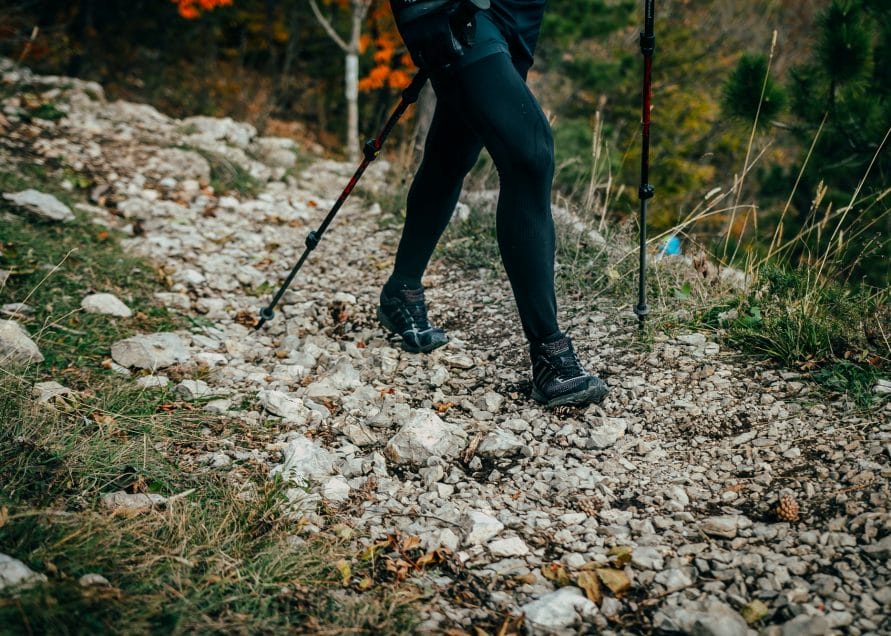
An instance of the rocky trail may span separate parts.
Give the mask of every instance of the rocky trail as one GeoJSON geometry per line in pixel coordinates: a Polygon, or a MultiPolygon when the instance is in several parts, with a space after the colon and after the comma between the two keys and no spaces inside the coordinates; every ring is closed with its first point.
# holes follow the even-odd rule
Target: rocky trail
{"type": "MultiPolygon", "coordinates": [[[[253,127],[220,118],[171,119],[148,106],[104,100],[100,86],[72,79],[40,77],[2,65],[5,84],[28,83],[64,111],[64,118],[16,124],[0,145],[0,154],[26,152],[89,173],[100,186],[79,212],[128,233],[127,248],[158,263],[169,284],[154,295],[157,302],[189,318],[192,328],[174,333],[139,335],[116,344],[109,353],[115,369],[148,391],[184,377],[174,388],[182,399],[266,433],[250,438],[207,433],[202,452],[180,458],[197,470],[223,471],[237,484],[240,463],[259,463],[294,486],[287,491],[297,524],[296,543],[325,530],[332,514],[355,529],[357,551],[392,534],[414,538],[446,563],[418,570],[413,579],[429,594],[421,631],[496,629],[510,616],[522,617],[529,633],[683,632],[721,636],[891,633],[890,408],[862,415],[842,400],[828,403],[801,375],[743,358],[697,332],[658,336],[649,346],[638,342],[635,319],[623,308],[591,310],[564,301],[562,320],[588,366],[606,379],[611,392],[602,406],[544,411],[528,397],[528,358],[505,280],[485,272],[460,272],[436,262],[426,280],[432,318],[447,329],[452,342],[429,355],[407,354],[373,320],[377,296],[390,267],[399,228],[380,220],[387,213],[368,200],[386,188],[386,163],[373,164],[350,203],[344,208],[284,298],[276,318],[258,333],[249,325],[301,252],[307,232],[316,227],[355,167],[322,159],[297,172],[293,168],[299,149],[288,139],[258,138],[253,127]],[[257,197],[219,196],[206,187],[212,169],[198,149],[219,154],[263,184],[257,197]]],[[[91,299],[93,311],[124,312],[112,299],[91,299]]],[[[0,338],[24,335],[7,320],[0,338]]]]}

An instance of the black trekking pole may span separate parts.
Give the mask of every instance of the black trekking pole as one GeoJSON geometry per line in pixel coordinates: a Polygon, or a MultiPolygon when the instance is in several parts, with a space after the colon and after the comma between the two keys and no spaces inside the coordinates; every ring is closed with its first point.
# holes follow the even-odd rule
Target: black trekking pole
{"type": "Polygon", "coordinates": [[[427,72],[422,69],[415,75],[410,84],[403,92],[399,103],[376,138],[367,140],[363,149],[364,158],[350,180],[317,230],[311,231],[305,240],[306,247],[303,253],[288,275],[268,306],[259,311],[260,320],[254,329],[259,330],[266,322],[274,319],[274,309],[311,252],[316,248],[326,230],[371,162],[377,158],[384,142],[398,121],[410,105],[416,102],[420,92],[428,77],[427,72]]]}
{"type": "Polygon", "coordinates": [[[638,303],[633,310],[639,319],[639,327],[643,327],[645,318],[649,312],[646,300],[646,237],[648,200],[652,198],[655,192],[654,188],[649,182],[649,136],[650,122],[652,57],[655,47],[654,22],[654,0],[645,0],[645,19],[644,30],[640,34],[640,48],[644,58],[644,69],[642,95],[642,135],[641,178],[639,188],[640,210],[640,251],[639,258],[640,262],[638,303]]]}

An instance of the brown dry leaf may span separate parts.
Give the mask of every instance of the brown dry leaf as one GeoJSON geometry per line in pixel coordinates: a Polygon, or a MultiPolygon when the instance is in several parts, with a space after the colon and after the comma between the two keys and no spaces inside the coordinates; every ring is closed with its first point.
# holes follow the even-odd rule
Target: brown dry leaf
{"type": "Polygon", "coordinates": [[[536,583],[536,576],[531,572],[524,575],[520,575],[514,578],[520,584],[528,584],[530,585],[536,583]]]}
{"type": "Polygon", "coordinates": [[[241,325],[249,328],[253,328],[257,322],[257,318],[256,314],[250,311],[246,310],[242,310],[237,313],[235,317],[235,322],[241,325]]]}
{"type": "Polygon", "coordinates": [[[511,636],[518,635],[521,633],[524,622],[524,616],[519,616],[508,614],[503,621],[497,632],[496,636],[511,636]]]}
{"type": "Polygon", "coordinates": [[[102,414],[97,412],[92,415],[93,420],[98,424],[102,426],[108,426],[109,428],[113,427],[116,423],[115,419],[112,415],[102,414]]]}
{"type": "Polygon", "coordinates": [[[351,568],[349,564],[346,560],[342,559],[335,563],[335,566],[341,575],[342,579],[342,583],[344,586],[348,586],[350,582],[352,576],[352,572],[351,568]]]}
{"type": "Polygon", "coordinates": [[[473,627],[475,636],[489,636],[487,632],[484,630],[478,627],[475,626],[473,627]]]}
{"type": "Polygon", "coordinates": [[[373,579],[369,576],[365,576],[358,584],[358,589],[362,591],[366,591],[370,589],[373,585],[373,579]]]}
{"type": "Polygon", "coordinates": [[[410,535],[403,538],[401,544],[401,552],[407,552],[417,547],[421,546],[421,540],[418,536],[410,535]]]}
{"type": "Polygon", "coordinates": [[[557,563],[543,564],[541,570],[542,574],[545,578],[554,582],[559,587],[570,585],[572,582],[568,572],[562,564],[557,563]]]}
{"type": "Polygon", "coordinates": [[[594,570],[600,579],[617,597],[622,595],[630,589],[631,584],[630,580],[624,571],[611,568],[603,568],[594,570]]]}
{"type": "Polygon", "coordinates": [[[577,586],[584,590],[588,599],[599,606],[602,601],[602,593],[599,579],[596,574],[588,571],[582,571],[577,578],[577,586]]]}
{"type": "Polygon", "coordinates": [[[0,507],[0,528],[2,528],[6,523],[9,517],[8,512],[8,508],[5,506],[0,507]]]}
{"type": "Polygon", "coordinates": [[[98,241],[105,241],[109,239],[110,235],[109,231],[103,230],[97,233],[96,237],[98,241]]]}
{"type": "Polygon", "coordinates": [[[622,567],[632,561],[632,548],[625,546],[615,546],[608,551],[608,555],[612,558],[613,564],[618,567],[622,567]]]}
{"type": "Polygon", "coordinates": [[[452,402],[436,402],[434,406],[438,414],[443,414],[453,407],[458,406],[452,402]]]}
{"type": "Polygon", "coordinates": [[[444,636],[472,636],[472,635],[458,628],[449,628],[444,632],[444,636]]]}

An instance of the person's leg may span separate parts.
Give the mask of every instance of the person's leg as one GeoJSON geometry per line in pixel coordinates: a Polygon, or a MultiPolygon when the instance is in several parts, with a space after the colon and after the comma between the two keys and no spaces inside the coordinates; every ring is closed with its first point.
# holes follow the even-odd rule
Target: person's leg
{"type": "Polygon", "coordinates": [[[393,273],[388,284],[397,284],[413,288],[421,288],[421,279],[436,245],[452,216],[460,194],[464,178],[474,164],[482,147],[482,143],[455,112],[444,106],[440,98],[427,137],[423,159],[410,188],[407,200],[406,219],[401,239],[397,251],[393,273]]]}
{"type": "Polygon", "coordinates": [[[453,112],[458,113],[482,141],[492,157],[499,173],[500,191],[497,213],[497,235],[503,263],[513,290],[524,331],[531,343],[559,338],[554,287],[554,230],[550,210],[551,183],[554,168],[553,143],[549,124],[542,110],[508,55],[494,54],[456,71],[441,83],[440,98],[453,112]]]}
{"type": "Polygon", "coordinates": [[[407,201],[406,220],[397,253],[393,272],[382,290],[377,318],[387,330],[402,337],[402,347],[409,352],[428,352],[447,343],[448,339],[443,330],[434,327],[429,323],[421,279],[434,249],[452,215],[460,193],[464,177],[476,161],[482,145],[475,135],[456,114],[438,103],[427,138],[423,160],[411,185],[407,201]]]}
{"type": "Polygon", "coordinates": [[[570,339],[560,332],[557,321],[554,282],[555,233],[550,208],[551,189],[554,167],[553,141],[549,124],[542,110],[508,55],[502,53],[489,56],[458,70],[440,84],[439,97],[452,111],[461,115],[468,126],[480,138],[492,157],[499,173],[500,189],[496,218],[498,241],[503,263],[512,287],[524,331],[529,341],[533,368],[533,399],[549,406],[598,402],[604,399],[608,389],[601,380],[585,371],[574,351],[570,339]]]}

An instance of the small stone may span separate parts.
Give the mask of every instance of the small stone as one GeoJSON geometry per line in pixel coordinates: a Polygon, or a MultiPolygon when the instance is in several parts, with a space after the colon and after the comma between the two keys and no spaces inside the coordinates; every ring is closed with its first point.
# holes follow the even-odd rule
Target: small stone
{"type": "Polygon", "coordinates": [[[225,399],[216,399],[208,402],[204,405],[203,409],[205,412],[217,414],[225,414],[231,409],[232,405],[231,400],[225,399]]]}
{"type": "Polygon", "coordinates": [[[139,512],[149,510],[166,503],[166,497],[153,493],[127,493],[123,491],[118,491],[101,496],[101,502],[104,507],[113,510],[120,510],[132,512],[139,512]]]}
{"type": "Polygon", "coordinates": [[[175,393],[186,400],[194,400],[211,394],[211,390],[207,383],[201,380],[183,380],[174,389],[175,393]]]}
{"type": "Polygon", "coordinates": [[[82,587],[91,587],[95,586],[102,587],[110,587],[111,585],[109,581],[102,575],[95,573],[89,573],[81,576],[78,580],[79,585],[82,587]]]}
{"type": "Polygon", "coordinates": [[[655,570],[662,570],[664,566],[664,560],[659,550],[654,547],[638,547],[633,549],[632,554],[632,565],[640,569],[655,570]]]}
{"type": "Polygon", "coordinates": [[[260,403],[265,409],[274,415],[281,417],[286,421],[304,422],[307,416],[308,410],[301,399],[290,396],[280,391],[270,390],[261,390],[259,394],[260,403]]]}
{"type": "Polygon", "coordinates": [[[25,329],[17,322],[9,320],[0,320],[0,367],[8,365],[12,363],[23,364],[42,362],[44,358],[37,346],[30,337],[25,329]]]}
{"type": "Polygon", "coordinates": [[[598,614],[598,607],[586,597],[580,588],[572,586],[566,586],[522,606],[521,610],[525,617],[525,624],[532,630],[563,630],[577,623],[579,619],[590,619],[598,614]]]}
{"type": "Polygon", "coordinates": [[[745,620],[734,610],[729,606],[721,602],[713,601],[707,606],[706,610],[696,614],[690,633],[696,636],[748,636],[748,627],[745,620]]]}
{"type": "Polygon", "coordinates": [[[43,574],[36,573],[21,561],[5,554],[0,553],[0,592],[27,589],[35,586],[48,580],[43,574]]]}
{"type": "Polygon", "coordinates": [[[136,379],[135,384],[141,388],[165,388],[169,383],[169,377],[162,375],[148,375],[146,376],[142,376],[136,379]]]}
{"type": "Polygon", "coordinates": [[[135,367],[152,371],[188,361],[191,356],[186,346],[180,337],[173,333],[157,333],[131,337],[113,344],[111,350],[112,359],[118,364],[127,368],[135,367]]]}
{"type": "Polygon", "coordinates": [[[504,525],[499,521],[490,515],[479,511],[472,510],[467,512],[462,518],[461,522],[461,526],[465,533],[465,538],[467,543],[472,545],[477,544],[484,544],[494,537],[504,529],[504,525]]]}
{"type": "Polygon", "coordinates": [[[341,431],[355,446],[362,447],[372,446],[378,443],[378,439],[368,426],[357,424],[348,424],[341,431]]]}
{"type": "Polygon", "coordinates": [[[321,491],[324,498],[333,502],[340,503],[349,499],[351,488],[346,479],[340,476],[335,476],[328,480],[323,486],[321,491]]]}
{"type": "Polygon", "coordinates": [[[35,384],[32,389],[32,396],[37,403],[45,403],[54,402],[58,399],[63,399],[73,393],[70,389],[54,381],[48,381],[46,382],[40,382],[35,384]]]}
{"type": "Polygon", "coordinates": [[[493,556],[498,557],[513,557],[524,556],[529,553],[529,548],[521,538],[517,537],[511,537],[506,539],[496,540],[489,543],[488,547],[493,556]]]}
{"type": "Polygon", "coordinates": [[[523,440],[513,433],[507,430],[501,429],[497,429],[487,434],[480,443],[477,449],[477,453],[483,457],[498,458],[514,455],[527,445],[523,440]]]}
{"type": "Polygon", "coordinates": [[[281,475],[283,479],[293,481],[299,484],[311,481],[319,481],[330,475],[333,471],[334,463],[334,456],[328,451],[313,441],[300,435],[293,435],[283,452],[283,463],[276,466],[270,471],[271,476],[281,475]]]}
{"type": "Polygon", "coordinates": [[[47,220],[67,222],[75,220],[75,216],[69,207],[60,201],[55,196],[32,189],[28,189],[17,193],[4,193],[3,198],[20,208],[47,220]]]}
{"type": "Polygon", "coordinates": [[[665,587],[667,592],[674,592],[688,587],[693,584],[693,578],[688,568],[671,568],[658,573],[654,580],[665,587]]]}
{"type": "Polygon", "coordinates": [[[802,614],[785,623],[780,626],[780,632],[781,636],[824,636],[830,632],[831,628],[828,620],[824,617],[819,615],[815,616],[810,616],[802,614]]]}
{"type": "Polygon", "coordinates": [[[627,421],[622,418],[593,418],[590,430],[588,432],[590,448],[603,449],[611,447],[624,435],[627,428],[627,421]]]}
{"type": "Polygon", "coordinates": [[[466,435],[460,427],[445,422],[431,409],[418,409],[412,417],[389,441],[384,451],[387,458],[397,464],[425,465],[430,457],[456,457],[466,445],[466,435]]]}
{"type": "Polygon", "coordinates": [[[731,539],[735,538],[739,527],[739,518],[736,516],[728,515],[726,516],[719,516],[711,517],[705,520],[702,525],[703,532],[709,535],[714,536],[731,539]]]}
{"type": "Polygon", "coordinates": [[[465,354],[453,354],[444,357],[443,360],[446,364],[454,368],[461,369],[472,369],[475,365],[473,358],[465,354]]]}
{"type": "Polygon", "coordinates": [[[90,313],[108,315],[117,317],[128,318],[132,316],[132,311],[122,301],[112,294],[108,293],[99,293],[86,296],[81,302],[81,308],[90,313]]]}
{"type": "Polygon", "coordinates": [[[705,335],[698,333],[693,333],[691,334],[683,334],[676,337],[676,341],[689,346],[704,347],[707,342],[705,335]]]}
{"type": "MultiPolygon", "coordinates": [[[[885,560],[891,559],[891,535],[888,535],[875,544],[866,545],[862,548],[864,552],[871,555],[874,558],[885,560]]],[[[856,546],[856,539],[854,544],[856,546]]]]}

